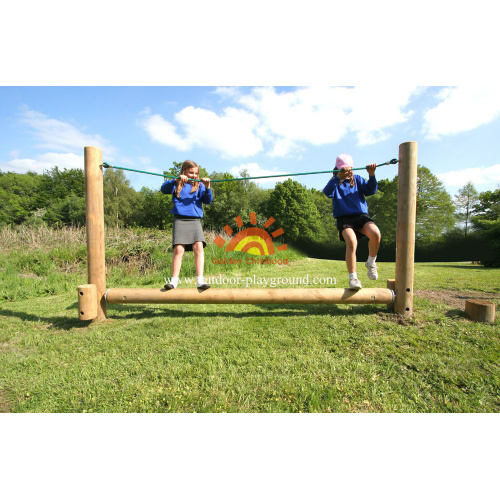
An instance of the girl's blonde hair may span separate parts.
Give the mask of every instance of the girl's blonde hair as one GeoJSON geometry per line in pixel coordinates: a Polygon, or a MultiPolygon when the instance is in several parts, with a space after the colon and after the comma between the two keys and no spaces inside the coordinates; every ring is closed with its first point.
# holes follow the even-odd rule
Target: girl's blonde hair
{"type": "MultiPolygon", "coordinates": [[[[198,176],[199,174],[199,166],[195,162],[190,160],[187,160],[183,162],[179,176],[180,175],[185,175],[185,172],[193,167],[198,169],[198,176]]],[[[184,182],[183,184],[179,179],[174,193],[178,199],[180,196],[180,192],[184,186],[184,182]]],[[[199,186],[199,182],[192,182],[192,188],[190,192],[192,193],[198,190],[199,186]]]]}

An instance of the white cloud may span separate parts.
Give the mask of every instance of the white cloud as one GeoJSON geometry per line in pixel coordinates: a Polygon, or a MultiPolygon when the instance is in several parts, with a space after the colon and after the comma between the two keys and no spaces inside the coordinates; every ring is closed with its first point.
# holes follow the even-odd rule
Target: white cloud
{"type": "Polygon", "coordinates": [[[315,87],[303,88],[288,92],[278,92],[273,88],[254,88],[250,94],[237,96],[237,101],[257,115],[261,121],[259,132],[262,138],[271,142],[274,147],[269,154],[273,156],[284,156],[294,151],[301,143],[320,145],[337,143],[349,133],[355,133],[360,145],[370,144],[384,140],[391,136],[386,129],[397,124],[407,121],[413,112],[404,110],[413,94],[420,92],[417,87],[396,87],[378,86],[352,88],[338,87],[319,88],[315,87]]]}
{"type": "Polygon", "coordinates": [[[263,149],[262,141],[255,135],[254,130],[258,124],[257,118],[246,111],[230,107],[223,109],[221,116],[209,110],[189,106],[174,115],[174,120],[183,128],[183,134],[177,133],[176,127],[160,115],[147,116],[141,119],[140,123],[153,140],[182,151],[186,151],[196,146],[214,150],[226,158],[245,157],[255,155],[263,149]]]}
{"type": "Polygon", "coordinates": [[[101,148],[109,162],[116,152],[116,148],[110,145],[107,141],[97,134],[85,134],[73,125],[62,121],[50,118],[42,113],[24,107],[20,116],[20,121],[31,129],[38,143],[36,147],[53,151],[37,155],[33,158],[22,157],[22,153],[16,149],[9,152],[10,161],[0,162],[0,170],[21,173],[25,173],[29,171],[35,172],[40,174],[57,166],[62,169],[83,169],[84,163],[83,150],[85,146],[91,146],[101,148]]]}
{"type": "MultiPolygon", "coordinates": [[[[277,149],[284,155],[292,151],[298,141],[316,145],[320,145],[338,141],[345,134],[347,122],[345,113],[335,100],[338,94],[334,89],[301,89],[291,92],[278,92],[273,88],[256,88],[249,94],[241,96],[237,101],[242,105],[248,108],[258,116],[261,122],[259,133],[265,139],[274,143],[281,142],[281,147],[277,149]],[[288,144],[288,148],[283,148],[284,144],[288,144]]],[[[347,89],[337,89],[342,93],[347,89]]]]}
{"type": "Polygon", "coordinates": [[[367,145],[374,144],[381,141],[388,139],[391,135],[386,132],[378,130],[362,130],[357,133],[358,141],[359,145],[367,145]]]}
{"type": "Polygon", "coordinates": [[[230,98],[234,99],[240,95],[240,88],[238,87],[217,87],[215,91],[213,91],[214,94],[220,96],[223,100],[227,98],[230,98]]]}
{"type": "Polygon", "coordinates": [[[428,138],[437,139],[443,136],[471,130],[491,122],[500,116],[500,86],[487,88],[471,87],[443,88],[436,96],[441,102],[435,107],[427,111],[424,116],[423,130],[428,138]]]}
{"type": "Polygon", "coordinates": [[[37,140],[40,141],[37,146],[44,149],[49,149],[61,152],[66,152],[83,151],[84,146],[93,146],[101,149],[106,152],[108,157],[112,156],[115,152],[115,148],[110,145],[107,141],[97,134],[91,135],[83,133],[73,125],[65,122],[48,117],[42,113],[26,108],[21,115],[21,121],[31,127],[37,140]]]}
{"type": "Polygon", "coordinates": [[[482,167],[468,168],[441,173],[435,175],[446,185],[444,186],[454,192],[457,188],[461,188],[468,182],[472,182],[476,187],[482,190],[495,190],[500,182],[500,164],[496,164],[490,167],[482,167]]]}
{"type": "Polygon", "coordinates": [[[359,145],[365,145],[383,141],[389,138],[391,134],[386,130],[395,125],[406,122],[413,115],[413,111],[404,109],[408,106],[411,97],[419,93],[422,88],[398,86],[397,87],[385,86],[377,87],[371,86],[369,87],[357,87],[352,90],[351,101],[352,109],[348,116],[348,129],[356,134],[359,145]]]}
{"type": "Polygon", "coordinates": [[[35,159],[23,158],[15,158],[6,162],[0,163],[0,169],[5,172],[9,171],[19,173],[25,173],[29,171],[35,172],[40,174],[47,170],[51,170],[54,166],[58,166],[61,169],[75,169],[77,168],[82,169],[84,165],[84,159],[83,155],[77,155],[73,153],[45,153],[47,154],[37,155],[35,159]]]}
{"type": "MultiPolygon", "coordinates": [[[[287,172],[265,169],[260,167],[257,163],[253,162],[254,163],[249,163],[241,164],[230,169],[231,174],[236,177],[241,177],[242,172],[246,171],[249,177],[269,176],[274,175],[280,175],[287,174],[287,172]]],[[[261,184],[281,182],[291,177],[283,176],[281,177],[276,177],[261,179],[256,179],[254,182],[261,184]]]]}
{"type": "Polygon", "coordinates": [[[262,141],[255,135],[254,130],[258,124],[258,120],[254,115],[243,110],[231,107],[225,108],[220,116],[212,111],[188,106],[175,115],[175,119],[183,126],[190,141],[194,144],[201,147],[207,147],[218,152],[225,157],[232,158],[241,156],[245,157],[255,155],[263,149],[262,141]]]}
{"type": "Polygon", "coordinates": [[[268,152],[268,156],[273,157],[284,157],[290,154],[294,153],[298,153],[304,151],[304,148],[296,144],[292,139],[286,138],[279,138],[274,141],[273,149],[268,152]]]}
{"type": "Polygon", "coordinates": [[[151,115],[148,108],[142,114],[140,123],[154,141],[185,151],[197,146],[208,148],[228,158],[249,157],[263,151],[265,142],[268,155],[272,157],[294,155],[303,151],[306,145],[321,145],[337,143],[348,134],[355,134],[360,145],[371,144],[390,138],[390,127],[408,120],[413,112],[405,109],[413,95],[420,91],[418,87],[390,87],[385,85],[378,87],[315,87],[301,88],[291,91],[278,91],[272,87],[258,87],[245,94],[240,88],[228,87],[217,88],[213,93],[225,101],[232,101],[237,107],[226,107],[219,112],[191,106],[186,107],[174,115],[172,122],[166,120],[160,115],[151,115]]]}
{"type": "Polygon", "coordinates": [[[140,124],[150,136],[152,140],[168,146],[170,146],[181,151],[188,151],[192,145],[188,140],[178,135],[174,125],[167,121],[159,114],[155,114],[144,118],[139,121],[140,124]]]}

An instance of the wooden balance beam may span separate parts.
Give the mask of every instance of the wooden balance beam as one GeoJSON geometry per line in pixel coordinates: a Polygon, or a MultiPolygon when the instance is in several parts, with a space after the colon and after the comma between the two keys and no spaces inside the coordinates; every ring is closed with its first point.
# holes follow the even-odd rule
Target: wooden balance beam
{"type": "Polygon", "coordinates": [[[386,304],[390,310],[407,317],[413,316],[414,258],[417,190],[417,142],[411,141],[400,144],[399,149],[398,174],[398,195],[396,241],[396,272],[391,289],[363,289],[359,291],[344,289],[229,289],[212,289],[202,292],[195,289],[172,290],[168,291],[139,289],[106,289],[105,243],[104,239],[103,172],[102,151],[98,148],[88,146],[84,148],[86,211],[87,245],[88,255],[88,285],[81,285],[78,290],[79,317],[83,320],[91,320],[100,321],[106,319],[106,308],[108,303],[207,303],[328,304],[332,303],[359,304],[386,304]]]}
{"type": "Polygon", "coordinates": [[[390,305],[394,302],[395,296],[393,290],[381,288],[364,288],[360,290],[354,290],[338,288],[275,289],[231,289],[211,288],[203,291],[196,289],[174,289],[170,290],[158,289],[111,288],[106,291],[105,298],[108,304],[133,304],[156,303],[185,304],[303,304],[382,304],[390,305]]]}

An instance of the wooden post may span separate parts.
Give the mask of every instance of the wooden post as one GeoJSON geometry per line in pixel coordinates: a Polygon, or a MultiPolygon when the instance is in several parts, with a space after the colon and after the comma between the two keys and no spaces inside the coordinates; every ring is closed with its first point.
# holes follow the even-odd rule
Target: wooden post
{"type": "Polygon", "coordinates": [[[399,150],[398,179],[398,198],[396,244],[395,301],[394,308],[395,312],[407,317],[413,316],[414,255],[415,251],[415,233],[417,190],[417,142],[407,142],[400,145],[399,150]]]}
{"type": "Polygon", "coordinates": [[[85,285],[78,286],[78,302],[79,318],[82,320],[94,320],[97,316],[97,289],[95,284],[89,284],[85,285]]]}
{"type": "Polygon", "coordinates": [[[479,322],[495,323],[495,304],[489,301],[476,299],[467,299],[465,303],[465,312],[471,320],[479,322]]]}
{"type": "Polygon", "coordinates": [[[105,270],[104,218],[103,191],[103,180],[102,151],[94,147],[84,147],[85,171],[86,220],[87,240],[88,262],[88,283],[96,285],[97,313],[95,320],[102,320],[106,318],[106,303],[104,295],[106,291],[105,270]]]}

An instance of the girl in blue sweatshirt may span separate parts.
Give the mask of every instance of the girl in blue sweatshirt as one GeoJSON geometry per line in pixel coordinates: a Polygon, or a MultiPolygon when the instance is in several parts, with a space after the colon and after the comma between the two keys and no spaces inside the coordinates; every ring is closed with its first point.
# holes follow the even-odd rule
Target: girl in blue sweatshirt
{"type": "Polygon", "coordinates": [[[195,182],[191,179],[198,179],[199,173],[199,167],[194,161],[186,161],[182,164],[179,178],[166,181],[161,187],[161,192],[165,194],[172,194],[173,208],[171,212],[174,216],[172,244],[173,246],[172,277],[169,283],[165,277],[165,289],[169,290],[177,287],[183,257],[185,250],[194,252],[195,266],[197,277],[197,287],[203,291],[211,286],[204,281],[204,248],[206,244],[201,224],[203,213],[202,203],[209,204],[213,201],[209,178],[202,178],[201,182],[195,182]]]}
{"type": "Polygon", "coordinates": [[[357,240],[366,235],[369,239],[368,247],[370,256],[365,264],[368,278],[374,280],[378,278],[377,267],[375,263],[381,239],[380,231],[374,222],[368,215],[368,208],[365,197],[375,194],[377,190],[377,182],[375,176],[376,164],[371,164],[366,167],[369,174],[369,180],[367,181],[359,175],[352,175],[353,161],[351,156],[347,154],[342,154],[337,157],[335,169],[341,172],[335,172],[332,178],[325,187],[323,191],[325,195],[332,199],[333,207],[333,215],[336,219],[340,239],[346,243],[346,263],[349,275],[349,288],[356,290],[363,288],[357,276],[356,269],[356,258],[357,240]]]}

